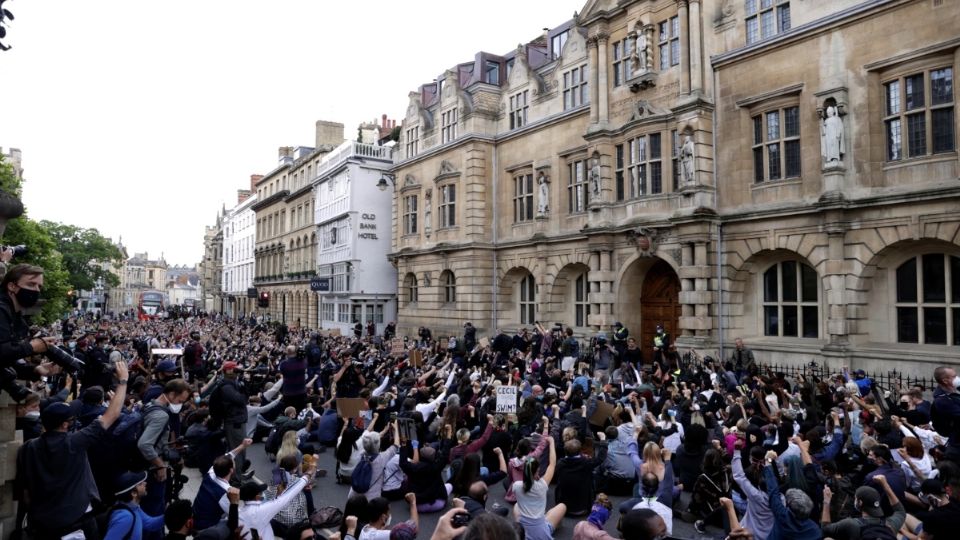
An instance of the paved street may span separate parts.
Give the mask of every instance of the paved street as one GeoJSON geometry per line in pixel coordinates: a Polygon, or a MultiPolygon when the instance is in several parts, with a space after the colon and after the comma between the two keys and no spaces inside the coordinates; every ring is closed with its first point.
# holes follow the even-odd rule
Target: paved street
{"type": "MultiPolygon", "coordinates": [[[[344,507],[350,486],[336,484],[331,476],[336,461],[331,450],[320,454],[320,466],[330,472],[327,477],[319,480],[313,490],[316,507],[329,506],[344,507]]],[[[701,535],[696,532],[692,525],[680,519],[678,509],[683,508],[688,499],[685,495],[682,503],[675,504],[675,513],[673,537],[697,540],[722,537],[722,530],[710,528],[707,535],[701,535]]],[[[269,471],[274,466],[265,455],[262,443],[257,443],[248,450],[248,458],[253,461],[258,480],[269,480],[269,471]]],[[[192,500],[199,485],[200,472],[191,468],[184,473],[191,478],[180,497],[192,500]]],[[[434,514],[422,514],[420,519],[421,527],[419,538],[428,538],[442,512],[434,514]]],[[[569,540],[578,519],[566,518],[554,537],[559,540],[569,540]]],[[[392,503],[393,523],[407,519],[409,515],[407,504],[403,502],[392,503]]],[[[490,488],[488,508],[495,502],[503,503],[504,488],[498,483],[490,488]]],[[[605,529],[617,538],[616,524],[620,514],[614,509],[605,529]]],[[[613,497],[614,507],[623,501],[623,497],[613,497]]]]}

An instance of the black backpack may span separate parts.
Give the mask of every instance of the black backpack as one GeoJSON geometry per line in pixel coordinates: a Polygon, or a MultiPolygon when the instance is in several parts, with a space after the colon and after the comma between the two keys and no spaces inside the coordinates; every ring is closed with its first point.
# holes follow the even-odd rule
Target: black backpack
{"type": "Polygon", "coordinates": [[[886,525],[885,520],[878,518],[872,518],[868,521],[862,518],[857,519],[860,526],[860,536],[861,540],[897,540],[897,536],[891,528],[886,525]]]}
{"type": "Polygon", "coordinates": [[[97,515],[95,518],[99,532],[100,530],[105,535],[109,527],[109,525],[113,512],[123,510],[130,513],[133,517],[133,523],[128,531],[123,535],[122,540],[130,540],[137,524],[136,520],[136,516],[133,510],[123,503],[117,503],[102,513],[97,515]]]}
{"type": "Polygon", "coordinates": [[[373,482],[373,474],[372,463],[373,457],[366,454],[364,454],[361,460],[356,466],[351,475],[351,486],[354,492],[361,494],[365,494],[370,488],[373,482]]]}

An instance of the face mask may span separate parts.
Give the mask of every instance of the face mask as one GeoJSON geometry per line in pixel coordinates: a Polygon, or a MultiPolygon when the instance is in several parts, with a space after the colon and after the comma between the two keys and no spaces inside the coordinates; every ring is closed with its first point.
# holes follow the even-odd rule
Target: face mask
{"type": "Polygon", "coordinates": [[[198,396],[194,398],[194,402],[199,405],[201,401],[201,398],[198,396]]]}
{"type": "Polygon", "coordinates": [[[69,341],[68,346],[70,349],[75,349],[76,345],[76,342],[70,342],[69,341]]]}
{"type": "Polygon", "coordinates": [[[27,419],[32,420],[38,420],[40,417],[40,411],[29,411],[23,416],[27,419]]]}
{"type": "Polygon", "coordinates": [[[392,514],[390,515],[388,515],[388,517],[385,523],[385,527],[389,527],[391,525],[392,519],[392,514]]]}
{"type": "Polygon", "coordinates": [[[960,389],[960,374],[953,379],[953,384],[955,389],[960,389]]]}
{"type": "Polygon", "coordinates": [[[182,408],[182,404],[176,404],[170,403],[168,407],[169,407],[170,411],[176,414],[180,412],[182,408]]]}
{"type": "Polygon", "coordinates": [[[15,294],[16,299],[21,307],[28,308],[35,306],[40,298],[40,292],[35,290],[20,288],[15,294]]]}

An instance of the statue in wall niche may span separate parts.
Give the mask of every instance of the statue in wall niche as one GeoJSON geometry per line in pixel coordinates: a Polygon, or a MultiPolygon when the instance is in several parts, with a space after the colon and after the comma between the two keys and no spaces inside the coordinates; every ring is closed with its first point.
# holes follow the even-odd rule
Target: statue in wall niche
{"type": "Polygon", "coordinates": [[[432,190],[427,189],[424,195],[424,206],[423,229],[426,236],[430,235],[432,227],[432,190]]]}
{"type": "Polygon", "coordinates": [[[843,120],[839,117],[835,106],[827,106],[824,119],[821,125],[821,152],[825,166],[837,165],[842,159],[844,152],[844,133],[843,120]]]}
{"type": "Polygon", "coordinates": [[[538,177],[538,216],[545,216],[549,211],[549,179],[542,171],[538,177]]]}
{"type": "Polygon", "coordinates": [[[650,58],[649,44],[645,29],[641,28],[636,32],[635,51],[635,56],[636,60],[634,64],[634,72],[640,73],[648,71],[649,67],[648,63],[650,58]]]}
{"type": "Polygon", "coordinates": [[[591,161],[591,167],[589,175],[590,183],[593,194],[595,197],[600,195],[601,187],[601,181],[600,160],[598,156],[594,156],[591,161]]]}
{"type": "Polygon", "coordinates": [[[682,176],[685,183],[690,184],[695,182],[695,146],[691,135],[688,134],[684,136],[684,141],[680,149],[680,160],[682,176]]]}

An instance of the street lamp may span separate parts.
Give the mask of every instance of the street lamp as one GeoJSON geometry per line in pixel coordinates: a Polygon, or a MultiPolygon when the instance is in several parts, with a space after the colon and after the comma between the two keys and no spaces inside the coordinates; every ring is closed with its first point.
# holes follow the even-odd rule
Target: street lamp
{"type": "Polygon", "coordinates": [[[377,186],[381,192],[386,190],[390,184],[395,186],[395,180],[396,176],[392,174],[386,173],[382,173],[381,177],[378,182],[377,186]],[[389,184],[387,183],[389,179],[389,184]]]}

